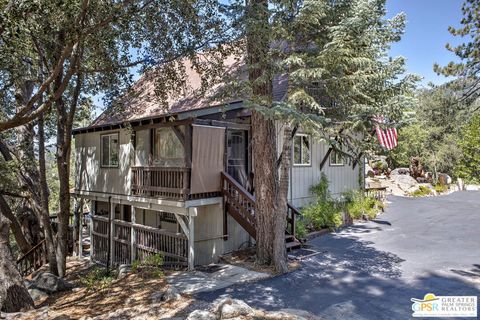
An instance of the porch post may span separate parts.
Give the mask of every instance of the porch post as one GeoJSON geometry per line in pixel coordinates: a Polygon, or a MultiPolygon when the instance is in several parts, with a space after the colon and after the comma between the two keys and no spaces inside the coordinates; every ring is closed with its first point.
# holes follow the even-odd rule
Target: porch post
{"type": "Polygon", "coordinates": [[[94,244],[93,239],[93,227],[94,221],[93,223],[93,218],[96,212],[96,202],[95,200],[91,200],[91,206],[89,230],[90,242],[90,246],[89,250],[90,252],[89,257],[90,255],[90,261],[92,261],[93,253],[93,248],[94,244]]]}
{"type": "Polygon", "coordinates": [[[78,249],[79,255],[79,259],[82,259],[83,257],[83,203],[85,202],[81,201],[80,202],[82,206],[81,208],[76,208],[78,212],[77,216],[78,218],[78,230],[79,228],[78,239],[79,245],[78,249]]]}
{"type": "Polygon", "coordinates": [[[134,206],[132,204],[131,209],[131,240],[130,244],[131,248],[131,263],[133,263],[134,262],[136,258],[135,253],[136,253],[135,246],[135,233],[134,226],[136,223],[136,211],[134,206]]]}
{"type": "Polygon", "coordinates": [[[78,207],[78,202],[76,197],[74,197],[73,200],[74,204],[73,205],[73,236],[72,234],[73,242],[73,254],[78,258],[80,255],[79,246],[76,246],[76,242],[79,238],[79,229],[78,224],[79,226],[78,207]]]}
{"type": "Polygon", "coordinates": [[[109,238],[110,244],[110,266],[113,267],[114,258],[113,253],[114,255],[114,243],[113,239],[114,235],[114,228],[115,208],[115,203],[111,202],[110,207],[110,240],[109,238]]]}
{"type": "Polygon", "coordinates": [[[194,238],[195,240],[194,233],[194,217],[196,216],[197,212],[197,208],[195,207],[191,207],[189,208],[188,209],[189,223],[188,227],[189,231],[188,240],[189,245],[188,260],[188,269],[191,271],[195,270],[194,269],[194,238]]]}

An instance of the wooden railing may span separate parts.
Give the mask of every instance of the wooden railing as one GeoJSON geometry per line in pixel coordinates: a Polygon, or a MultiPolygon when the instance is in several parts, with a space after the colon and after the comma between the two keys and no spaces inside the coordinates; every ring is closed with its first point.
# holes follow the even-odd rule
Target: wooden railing
{"type": "Polygon", "coordinates": [[[189,194],[191,168],[171,167],[132,167],[132,194],[135,195],[153,197],[159,197],[186,200],[189,194]]]}
{"type": "Polygon", "coordinates": [[[256,231],[254,211],[255,207],[255,198],[231,176],[227,173],[223,172],[221,174],[221,181],[222,193],[224,197],[226,209],[235,220],[254,238],[256,238],[256,231]]]}
{"type": "Polygon", "coordinates": [[[17,261],[17,266],[21,275],[26,276],[34,271],[39,269],[42,266],[47,263],[47,253],[46,240],[42,240],[41,242],[36,245],[20,258],[17,261]]]}
{"type": "Polygon", "coordinates": [[[387,191],[387,187],[372,187],[368,188],[365,188],[365,196],[374,198],[380,201],[386,201],[387,191]]]}
{"type": "Polygon", "coordinates": [[[133,243],[135,255],[137,260],[143,260],[145,257],[159,253],[163,255],[164,259],[164,265],[168,267],[182,267],[188,265],[188,239],[184,234],[171,232],[164,230],[146,226],[135,224],[133,225],[135,238],[133,243]]]}
{"type": "Polygon", "coordinates": [[[296,236],[296,231],[295,233],[296,227],[296,216],[302,215],[301,214],[296,207],[294,207],[291,203],[287,202],[287,233],[291,235],[296,236]]]}
{"type": "MultiPolygon", "coordinates": [[[[143,260],[145,257],[160,253],[164,258],[164,265],[167,267],[183,267],[188,265],[188,239],[184,234],[171,232],[165,230],[124,221],[118,220],[111,220],[113,228],[112,236],[111,261],[113,266],[124,264],[129,264],[136,260],[143,260]]],[[[92,257],[95,261],[105,265],[107,264],[109,244],[108,232],[109,226],[109,222],[108,218],[99,216],[93,216],[92,245],[92,257]]]]}
{"type": "Polygon", "coordinates": [[[109,239],[108,235],[109,229],[109,220],[107,217],[97,216],[93,215],[92,218],[91,244],[92,250],[92,254],[91,258],[95,261],[103,264],[107,264],[108,258],[109,239]]]}

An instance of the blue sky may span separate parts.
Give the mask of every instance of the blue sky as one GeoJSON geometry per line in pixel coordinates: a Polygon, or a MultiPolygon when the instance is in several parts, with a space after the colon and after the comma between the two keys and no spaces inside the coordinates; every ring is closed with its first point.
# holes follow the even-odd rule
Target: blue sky
{"type": "Polygon", "coordinates": [[[438,76],[433,70],[433,64],[436,62],[441,65],[445,65],[450,61],[455,60],[455,55],[444,48],[447,41],[454,45],[461,43],[461,38],[453,37],[448,31],[448,26],[459,26],[462,17],[461,8],[463,0],[387,0],[387,17],[391,17],[398,13],[403,12],[407,15],[407,24],[404,36],[401,41],[393,45],[391,51],[391,56],[404,56],[407,60],[407,66],[408,72],[417,74],[424,77],[423,84],[430,82],[437,84],[443,83],[452,79],[441,76],[438,76]]]}

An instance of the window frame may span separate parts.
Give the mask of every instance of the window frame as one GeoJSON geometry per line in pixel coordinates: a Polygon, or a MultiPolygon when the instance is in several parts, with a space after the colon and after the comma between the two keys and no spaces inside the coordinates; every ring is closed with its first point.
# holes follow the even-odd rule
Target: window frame
{"type": "Polygon", "coordinates": [[[311,135],[303,133],[296,133],[293,139],[292,148],[292,163],[293,167],[311,167],[312,165],[312,142],[311,135]],[[308,138],[309,146],[308,151],[309,155],[309,159],[308,163],[303,163],[303,140],[300,146],[300,159],[301,163],[295,163],[295,138],[298,137],[306,137],[308,138]]]}
{"type": "MultiPolygon", "coordinates": [[[[120,160],[119,152],[120,148],[119,133],[118,131],[109,133],[101,134],[100,137],[100,167],[103,168],[119,168],[119,164],[120,160]],[[117,140],[117,146],[116,148],[118,160],[116,165],[110,165],[112,164],[105,165],[104,162],[104,142],[103,138],[106,136],[116,136],[117,140]]],[[[110,161],[110,148],[109,150],[109,163],[110,161]]],[[[109,140],[109,145],[110,143],[110,138],[109,140]]]]}
{"type": "Polygon", "coordinates": [[[176,161],[181,160],[185,161],[185,159],[186,151],[182,143],[173,131],[173,128],[169,127],[160,127],[156,128],[153,128],[153,137],[152,142],[153,146],[152,151],[152,162],[154,163],[157,161],[176,161]],[[169,130],[173,137],[178,140],[179,146],[182,151],[182,155],[179,157],[158,157],[157,159],[157,153],[162,149],[157,149],[158,147],[159,140],[157,137],[157,131],[161,131],[162,130],[169,130]]]}
{"type": "Polygon", "coordinates": [[[331,150],[329,157],[329,165],[332,167],[341,167],[345,166],[345,162],[343,158],[341,153],[338,152],[334,149],[331,150]],[[332,156],[334,156],[335,155],[340,155],[342,161],[340,162],[342,163],[336,163],[332,162],[332,156]]]}

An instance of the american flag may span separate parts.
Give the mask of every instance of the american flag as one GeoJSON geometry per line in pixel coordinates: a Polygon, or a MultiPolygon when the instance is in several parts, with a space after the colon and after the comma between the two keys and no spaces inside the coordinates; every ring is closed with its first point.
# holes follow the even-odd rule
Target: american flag
{"type": "Polygon", "coordinates": [[[382,116],[377,116],[372,119],[377,123],[376,128],[376,132],[380,145],[388,150],[392,150],[393,149],[398,145],[397,132],[396,128],[391,128],[381,129],[380,124],[386,123],[385,118],[382,116]]]}

